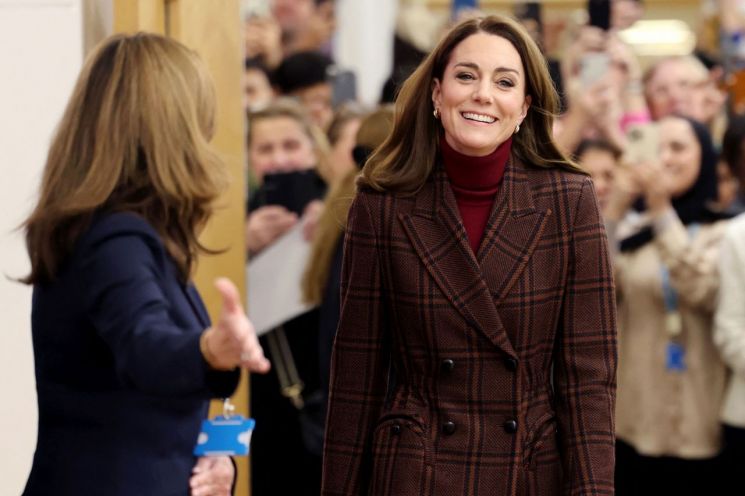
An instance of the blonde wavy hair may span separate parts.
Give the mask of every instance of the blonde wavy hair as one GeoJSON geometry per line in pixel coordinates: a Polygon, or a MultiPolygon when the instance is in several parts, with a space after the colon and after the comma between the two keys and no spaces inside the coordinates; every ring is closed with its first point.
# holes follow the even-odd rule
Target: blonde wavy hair
{"type": "Polygon", "coordinates": [[[221,159],[208,143],[213,134],[215,114],[215,89],[207,69],[196,53],[173,39],[150,33],[111,36],[96,47],[85,63],[49,149],[37,204],[24,224],[27,248],[31,261],[31,273],[22,281],[33,284],[52,280],[79,237],[99,212],[127,211],[141,216],[158,232],[185,281],[189,279],[198,252],[209,250],[200,244],[196,236],[213,212],[213,203],[227,185],[227,172],[221,159]]]}
{"type": "MultiPolygon", "coordinates": [[[[355,182],[359,175],[359,171],[355,169],[350,171],[334,184],[324,202],[324,209],[319,220],[310,254],[302,282],[302,291],[304,301],[309,304],[316,305],[321,303],[325,291],[332,262],[339,241],[346,227],[346,221],[350,206],[355,194],[355,182]]],[[[394,113],[392,106],[384,106],[366,116],[361,123],[356,136],[356,144],[372,150],[378,147],[386,138],[392,130],[394,113]]]]}

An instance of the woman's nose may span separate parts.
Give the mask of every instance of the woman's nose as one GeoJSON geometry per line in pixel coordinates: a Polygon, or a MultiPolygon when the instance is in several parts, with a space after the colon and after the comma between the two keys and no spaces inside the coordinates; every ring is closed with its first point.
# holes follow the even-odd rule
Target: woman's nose
{"type": "Polygon", "coordinates": [[[484,80],[480,81],[475,89],[473,96],[474,100],[479,102],[486,103],[491,103],[492,99],[491,86],[491,82],[485,78],[484,80]]]}

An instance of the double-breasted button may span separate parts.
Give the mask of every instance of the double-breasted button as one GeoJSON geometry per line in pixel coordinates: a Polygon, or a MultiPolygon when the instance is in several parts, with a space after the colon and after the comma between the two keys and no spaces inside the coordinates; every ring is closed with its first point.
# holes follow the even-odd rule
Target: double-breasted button
{"type": "Polygon", "coordinates": [[[450,421],[445,421],[442,426],[442,430],[444,434],[450,435],[454,433],[456,429],[456,425],[454,422],[450,421]]]}
{"type": "Polygon", "coordinates": [[[392,434],[397,435],[399,435],[400,434],[402,429],[400,424],[397,423],[393,425],[391,429],[392,434]]]}
{"type": "Polygon", "coordinates": [[[454,368],[455,364],[453,360],[451,359],[444,359],[441,363],[441,370],[444,372],[451,372],[454,368]]]}
{"type": "Polygon", "coordinates": [[[516,359],[510,357],[504,360],[506,361],[504,362],[506,367],[509,371],[514,372],[516,371],[518,367],[518,363],[516,359]]]}
{"type": "Polygon", "coordinates": [[[504,430],[508,433],[512,434],[517,432],[518,425],[516,420],[512,419],[506,421],[503,425],[504,430]]]}

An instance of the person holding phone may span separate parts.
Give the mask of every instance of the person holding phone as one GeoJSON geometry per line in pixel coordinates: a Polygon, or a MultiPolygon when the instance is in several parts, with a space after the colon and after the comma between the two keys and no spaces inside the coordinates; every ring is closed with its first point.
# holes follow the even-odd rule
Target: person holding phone
{"type": "Polygon", "coordinates": [[[290,229],[303,217],[312,224],[320,212],[319,208],[326,188],[326,178],[330,179],[332,171],[328,161],[329,145],[324,133],[312,122],[303,108],[296,102],[289,99],[278,99],[267,107],[249,114],[248,148],[250,173],[259,184],[259,188],[249,193],[249,211],[246,223],[246,247],[249,255],[256,255],[290,229]]]}
{"type": "Polygon", "coordinates": [[[342,268],[340,320],[333,351],[322,495],[414,495],[429,494],[508,495],[613,494],[616,341],[614,284],[604,231],[591,178],[561,153],[550,135],[558,101],[542,53],[525,29],[512,18],[497,15],[463,20],[448,32],[402,87],[396,101],[393,131],[365,164],[348,217],[342,268]]]}
{"type": "Polygon", "coordinates": [[[24,495],[148,495],[229,494],[235,472],[227,457],[196,461],[192,453],[211,398],[230,397],[239,382],[239,366],[261,374],[270,369],[252,327],[240,305],[238,291],[227,278],[215,282],[224,300],[221,318],[212,325],[191,279],[198,254],[207,250],[197,238],[213,213],[213,204],[226,186],[225,166],[208,143],[214,132],[215,97],[210,75],[196,53],[172,39],[153,34],[139,33],[132,35],[115,35],[103,41],[86,61],[50,147],[36,206],[24,225],[32,271],[23,281],[33,285],[32,330],[39,412],[38,442],[24,495]]]}
{"type": "Polygon", "coordinates": [[[717,197],[717,155],[710,135],[703,124],[678,116],[669,116],[659,121],[659,146],[650,150],[656,155],[617,170],[616,190],[606,215],[611,238],[618,239],[614,260],[618,298],[619,346],[616,491],[619,496],[722,494],[715,488],[719,479],[721,438],[720,415],[727,371],[713,340],[713,313],[719,289],[718,263],[721,241],[728,222],[710,208],[717,197]]]}

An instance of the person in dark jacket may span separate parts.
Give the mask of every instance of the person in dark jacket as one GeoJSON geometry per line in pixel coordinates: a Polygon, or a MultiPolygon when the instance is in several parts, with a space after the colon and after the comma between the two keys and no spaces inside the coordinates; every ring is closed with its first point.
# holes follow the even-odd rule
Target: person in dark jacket
{"type": "Polygon", "coordinates": [[[214,130],[214,89],[206,68],[194,52],[173,40],[152,33],[108,37],[88,58],[49,150],[38,202],[24,226],[32,271],[24,281],[33,285],[32,329],[39,412],[38,443],[24,495],[143,495],[230,494],[235,469],[227,456],[196,460],[192,453],[211,398],[229,397],[237,386],[240,366],[257,373],[270,369],[241,305],[236,287],[226,278],[215,282],[224,302],[220,319],[212,325],[191,278],[198,252],[205,250],[196,237],[213,214],[212,204],[226,185],[224,165],[208,143],[214,130]]]}

